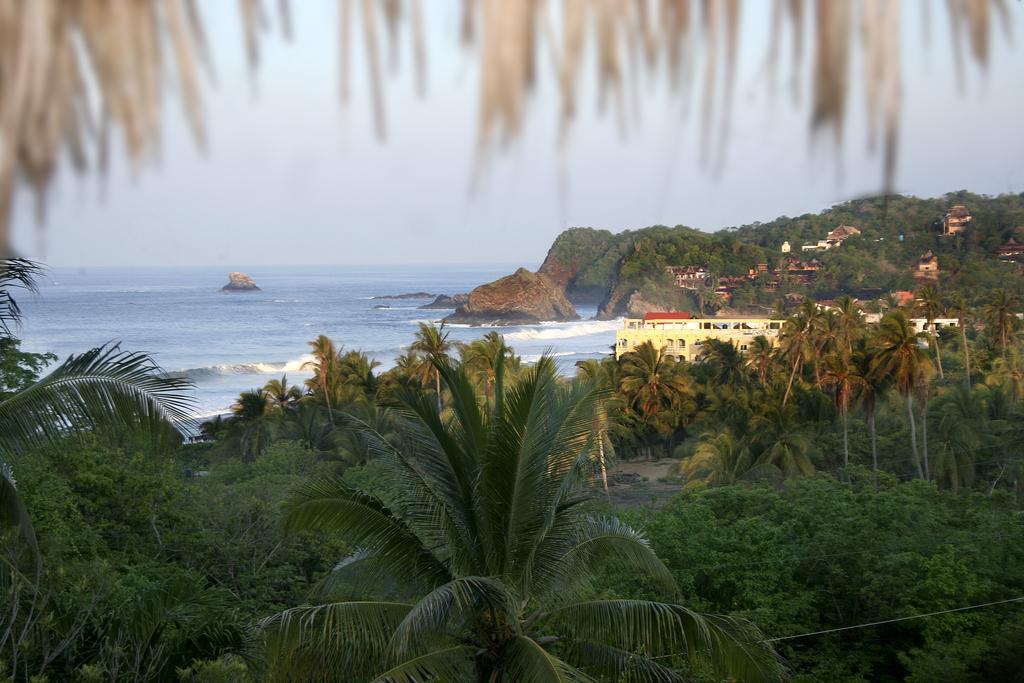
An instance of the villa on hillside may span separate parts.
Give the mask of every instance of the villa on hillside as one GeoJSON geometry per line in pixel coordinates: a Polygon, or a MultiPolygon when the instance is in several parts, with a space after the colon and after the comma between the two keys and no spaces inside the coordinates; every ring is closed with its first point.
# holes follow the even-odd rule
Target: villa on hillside
{"type": "Polygon", "coordinates": [[[954,235],[959,233],[966,229],[967,225],[972,219],[972,217],[965,205],[955,205],[950,207],[943,219],[943,236],[949,236],[954,235]]]}
{"type": "Polygon", "coordinates": [[[689,312],[649,312],[641,319],[626,319],[616,334],[615,353],[616,358],[634,350],[641,344],[649,341],[657,348],[663,349],[666,355],[677,360],[695,361],[700,359],[703,344],[708,338],[732,343],[742,352],[747,351],[750,344],[756,336],[763,336],[772,341],[777,338],[785,321],[762,318],[693,318],[689,312]]]}
{"type": "Polygon", "coordinates": [[[1018,243],[1012,235],[1006,242],[997,249],[997,255],[1000,260],[1011,261],[1016,261],[1019,256],[1024,255],[1024,244],[1018,243]]]}
{"type": "Polygon", "coordinates": [[[819,240],[815,243],[802,245],[802,251],[826,251],[832,248],[839,247],[846,239],[861,234],[860,229],[853,226],[841,225],[828,233],[824,239],[819,240]]]}
{"type": "Polygon", "coordinates": [[[854,236],[860,235],[861,231],[856,226],[840,225],[840,226],[831,231],[827,234],[826,239],[837,243],[841,243],[847,239],[854,236]]]}
{"type": "Polygon", "coordinates": [[[665,271],[674,279],[675,285],[681,288],[688,289],[696,289],[701,286],[710,287],[714,285],[715,280],[713,276],[706,266],[668,266],[665,271]]]}
{"type": "Polygon", "coordinates": [[[920,258],[916,268],[915,277],[919,279],[928,280],[938,279],[939,275],[939,269],[938,260],[932,250],[927,250],[920,258]]]}

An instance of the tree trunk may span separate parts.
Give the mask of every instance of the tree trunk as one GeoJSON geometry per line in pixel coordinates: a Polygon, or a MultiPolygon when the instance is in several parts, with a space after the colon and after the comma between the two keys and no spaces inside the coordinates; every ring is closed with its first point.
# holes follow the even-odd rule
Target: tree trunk
{"type": "Polygon", "coordinates": [[[440,377],[439,370],[435,368],[435,385],[437,405],[439,415],[442,411],[441,388],[440,377]]]}
{"type": "Polygon", "coordinates": [[[843,436],[844,458],[844,468],[849,468],[848,429],[848,411],[842,411],[843,423],[843,436]]]}
{"type": "Polygon", "coordinates": [[[965,364],[965,369],[966,385],[969,391],[971,388],[971,375],[968,342],[966,334],[966,329],[961,320],[961,325],[960,325],[963,349],[965,364]]]}
{"type": "Polygon", "coordinates": [[[928,401],[928,394],[926,389],[923,401],[922,426],[922,437],[923,460],[925,479],[931,480],[928,448],[927,425],[928,401]]]}
{"type": "Polygon", "coordinates": [[[321,372],[321,389],[324,393],[324,398],[328,413],[330,423],[332,427],[334,426],[333,417],[330,400],[330,393],[327,386],[326,372],[321,372]]]}
{"type": "Polygon", "coordinates": [[[598,437],[599,453],[599,463],[605,495],[610,497],[607,474],[603,442],[604,438],[602,434],[599,433],[598,437]]]}
{"type": "Polygon", "coordinates": [[[919,478],[924,479],[924,473],[921,465],[920,458],[917,446],[916,431],[916,424],[913,409],[913,399],[912,394],[908,393],[907,400],[908,413],[910,428],[911,444],[913,461],[919,478]]]}
{"type": "Polygon", "coordinates": [[[794,362],[794,366],[788,381],[787,387],[782,404],[784,406],[787,404],[795,377],[799,364],[799,360],[794,362]]]}
{"type": "Polygon", "coordinates": [[[934,344],[938,371],[940,379],[944,379],[944,375],[941,356],[939,340],[934,327],[934,322],[932,328],[932,336],[934,344]]]}
{"type": "Polygon", "coordinates": [[[877,440],[874,411],[872,411],[868,417],[868,424],[869,428],[872,452],[872,466],[874,474],[874,481],[876,492],[878,487],[877,474],[878,468],[877,445],[877,440]]]}

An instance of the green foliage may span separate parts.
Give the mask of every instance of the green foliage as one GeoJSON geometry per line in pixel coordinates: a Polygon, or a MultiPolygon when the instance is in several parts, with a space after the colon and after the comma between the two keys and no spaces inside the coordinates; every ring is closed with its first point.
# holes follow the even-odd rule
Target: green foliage
{"type": "MultiPolygon", "coordinates": [[[[780,488],[727,486],[679,496],[661,510],[641,510],[627,517],[646,528],[653,547],[671,569],[687,602],[704,611],[740,614],[756,623],[770,637],[782,637],[930,612],[1024,595],[1024,517],[1007,496],[950,495],[923,483],[899,483],[886,477],[876,493],[869,471],[860,470],[848,484],[823,475],[792,480],[780,488]]],[[[1021,661],[1021,642],[1002,647],[1005,633],[1021,627],[1020,605],[1010,605],[777,642],[799,681],[929,680],[986,681],[986,672],[1021,661]]],[[[612,586],[631,586],[623,576],[608,576],[612,586]]]]}

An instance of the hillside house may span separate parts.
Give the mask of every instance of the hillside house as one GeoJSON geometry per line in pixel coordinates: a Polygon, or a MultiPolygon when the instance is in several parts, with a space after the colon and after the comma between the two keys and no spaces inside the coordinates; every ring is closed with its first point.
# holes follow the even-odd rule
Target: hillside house
{"type": "Polygon", "coordinates": [[[665,269],[673,279],[676,286],[686,289],[696,289],[699,287],[709,287],[714,285],[714,278],[706,266],[670,266],[665,269]]]}
{"type": "Polygon", "coordinates": [[[955,205],[950,207],[943,219],[943,235],[946,236],[956,235],[966,229],[967,225],[973,218],[965,205],[955,205]]]}
{"type": "Polygon", "coordinates": [[[847,239],[854,236],[860,235],[861,231],[855,226],[841,225],[828,233],[826,239],[837,243],[841,243],[847,239]]]}
{"type": "Polygon", "coordinates": [[[781,252],[785,254],[787,254],[791,252],[791,246],[789,242],[785,240],[781,246],[781,252]]]}
{"type": "Polygon", "coordinates": [[[838,247],[848,238],[862,234],[858,227],[853,226],[841,225],[827,233],[825,239],[818,240],[816,243],[802,245],[801,249],[805,252],[814,251],[826,251],[830,249],[838,247]]]}
{"type": "Polygon", "coordinates": [[[1011,261],[1015,261],[1019,257],[1024,254],[1024,244],[1017,242],[1012,235],[1006,242],[997,249],[997,255],[1000,260],[1011,261]]]}
{"type": "Polygon", "coordinates": [[[918,279],[933,280],[938,278],[939,274],[939,269],[938,260],[932,250],[927,250],[919,259],[915,275],[918,279]]]}

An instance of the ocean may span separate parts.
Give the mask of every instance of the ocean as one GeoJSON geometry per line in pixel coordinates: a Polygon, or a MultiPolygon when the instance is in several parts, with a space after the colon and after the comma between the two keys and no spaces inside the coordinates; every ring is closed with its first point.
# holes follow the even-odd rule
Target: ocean
{"type": "MultiPolygon", "coordinates": [[[[42,280],[39,294],[20,296],[25,321],[17,333],[27,351],[55,353],[61,358],[107,342],[119,341],[124,349],[149,352],[165,371],[185,374],[194,381],[198,416],[206,417],[227,411],[241,391],[263,385],[268,379],[286,374],[292,383],[310,376],[300,368],[308,358],[308,342],[321,333],[330,336],[341,348],[362,350],[387,369],[412,341],[419,321],[439,321],[449,310],[419,310],[428,300],[373,300],[378,296],[417,292],[456,294],[512,272],[515,266],[340,266],[332,267],[238,267],[255,280],[262,291],[225,293],[218,290],[227,282],[227,269],[220,267],[50,269],[42,280]]],[[[467,342],[497,328],[526,362],[533,362],[544,353],[553,354],[563,374],[572,374],[577,361],[609,355],[620,321],[594,321],[595,309],[580,308],[581,321],[495,328],[451,325],[451,339],[467,342]]]]}

